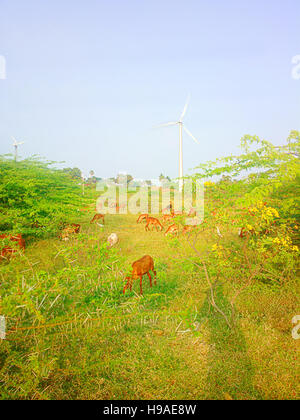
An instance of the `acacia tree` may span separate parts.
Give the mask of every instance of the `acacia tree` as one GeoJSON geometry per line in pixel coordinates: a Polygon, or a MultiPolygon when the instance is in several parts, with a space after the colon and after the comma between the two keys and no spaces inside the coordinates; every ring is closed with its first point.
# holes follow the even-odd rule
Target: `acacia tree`
{"type": "Polygon", "coordinates": [[[205,201],[205,221],[195,234],[190,234],[187,239],[194,253],[190,261],[201,270],[205,277],[209,287],[210,303],[224,318],[229,327],[233,327],[235,320],[235,304],[240,293],[257,281],[280,284],[296,278],[297,263],[299,252],[299,177],[300,173],[299,160],[300,136],[298,131],[292,131],[284,145],[276,146],[265,140],[261,140],[256,136],[245,135],[241,140],[242,154],[223,158],[200,165],[192,178],[197,179],[214,180],[206,182],[205,201]],[[230,314],[224,312],[220,307],[215,296],[215,288],[219,283],[228,281],[235,282],[235,292],[230,298],[232,310],[230,314]],[[197,244],[205,235],[216,242],[204,252],[200,252],[197,244]]]}

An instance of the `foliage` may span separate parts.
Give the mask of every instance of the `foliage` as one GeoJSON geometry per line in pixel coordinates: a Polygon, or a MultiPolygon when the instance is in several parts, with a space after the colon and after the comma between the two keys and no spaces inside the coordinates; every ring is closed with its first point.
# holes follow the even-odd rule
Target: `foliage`
{"type": "Polygon", "coordinates": [[[234,194],[237,200],[236,204],[249,206],[251,204],[269,197],[280,199],[285,198],[283,203],[285,216],[289,215],[296,216],[293,210],[296,203],[299,208],[299,188],[300,168],[299,164],[300,142],[300,133],[297,131],[291,131],[286,144],[282,146],[275,146],[271,143],[265,140],[261,140],[256,136],[245,135],[241,141],[242,154],[237,156],[232,155],[215,161],[199,165],[198,170],[194,176],[197,179],[202,179],[215,178],[218,182],[219,191],[226,191],[226,195],[230,194],[234,194]]]}
{"type": "Polygon", "coordinates": [[[78,217],[78,209],[83,203],[80,193],[80,186],[69,171],[55,169],[52,162],[45,162],[35,158],[31,158],[17,162],[4,156],[0,156],[0,230],[28,235],[41,236],[48,232],[56,232],[59,226],[68,220],[78,217]]]}
{"type": "MultiPolygon", "coordinates": [[[[296,343],[291,337],[291,319],[297,312],[297,265],[299,258],[298,186],[299,172],[297,157],[299,134],[292,132],[287,146],[276,148],[267,142],[247,136],[242,140],[243,155],[224,159],[202,166],[194,178],[205,178],[205,222],[187,234],[168,238],[161,232],[145,232],[143,224],[137,224],[135,215],[107,215],[103,229],[89,223],[94,212],[94,205],[84,209],[81,233],[63,243],[56,236],[30,243],[26,251],[0,266],[1,292],[0,311],[7,319],[7,338],[0,343],[0,376],[1,398],[20,399],[62,399],[66,398],[121,399],[298,399],[296,343]],[[138,296],[138,281],[123,295],[123,278],[131,271],[131,263],[146,253],[153,256],[157,273],[157,285],[151,289],[146,275],[143,281],[144,297],[138,296]],[[119,233],[120,244],[109,250],[105,240],[111,231],[119,233]]],[[[83,202],[81,187],[68,176],[41,162],[24,161],[15,163],[3,158],[1,162],[1,214],[12,228],[26,233],[27,225],[37,220],[42,225],[54,218],[57,226],[61,222],[78,222],[78,209],[96,194],[92,188],[86,190],[83,202]],[[49,207],[45,217],[39,213],[40,203],[49,207]],[[11,223],[14,213],[18,222],[11,223]]],[[[182,215],[175,220],[183,224],[186,216],[182,215]]]]}
{"type": "Polygon", "coordinates": [[[75,167],[76,168],[71,168],[67,167],[69,168],[63,168],[62,172],[69,174],[71,178],[79,180],[81,179],[81,171],[80,169],[75,167]]]}
{"type": "MultiPolygon", "coordinates": [[[[205,214],[204,231],[218,238],[214,245],[203,254],[199,254],[196,246],[197,240],[190,244],[195,253],[201,259],[196,264],[205,274],[211,295],[210,304],[222,314],[229,327],[234,325],[235,305],[237,298],[244,289],[253,285],[258,281],[279,286],[296,278],[299,258],[299,184],[300,171],[299,164],[299,132],[292,131],[285,146],[276,147],[264,140],[260,140],[257,136],[244,136],[241,142],[242,155],[223,158],[199,166],[200,171],[194,175],[194,179],[206,179],[211,178],[215,181],[206,181],[205,214]],[[235,278],[237,291],[231,299],[231,320],[219,308],[214,296],[214,285],[228,281],[232,282],[235,278]]],[[[201,238],[200,231],[196,240],[201,238]]]]}

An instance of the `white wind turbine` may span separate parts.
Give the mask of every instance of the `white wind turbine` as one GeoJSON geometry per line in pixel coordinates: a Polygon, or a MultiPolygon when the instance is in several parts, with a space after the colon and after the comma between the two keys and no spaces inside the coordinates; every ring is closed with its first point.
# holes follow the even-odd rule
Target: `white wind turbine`
{"type": "Polygon", "coordinates": [[[20,142],[17,142],[15,138],[12,135],[13,142],[14,140],[13,144],[15,151],[15,161],[17,161],[18,153],[18,146],[24,144],[24,141],[20,142]]]}
{"type": "Polygon", "coordinates": [[[186,112],[188,106],[189,100],[189,96],[185,105],[182,113],[180,116],[179,120],[175,122],[169,122],[164,124],[160,124],[160,125],[156,127],[162,127],[175,125],[179,125],[179,190],[182,191],[183,183],[183,166],[182,135],[182,127],[188,135],[197,143],[200,144],[199,142],[192,134],[183,124],[183,118],[186,112]]]}

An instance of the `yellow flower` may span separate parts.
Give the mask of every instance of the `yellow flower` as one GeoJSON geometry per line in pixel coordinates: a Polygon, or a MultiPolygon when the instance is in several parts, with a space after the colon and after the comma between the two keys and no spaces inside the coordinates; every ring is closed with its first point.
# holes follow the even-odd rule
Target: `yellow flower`
{"type": "Polygon", "coordinates": [[[212,251],[216,251],[223,250],[224,249],[222,245],[220,245],[214,244],[212,247],[212,251]]]}
{"type": "Polygon", "coordinates": [[[298,252],[299,250],[298,245],[297,247],[296,245],[292,247],[292,251],[294,251],[298,252]]]}

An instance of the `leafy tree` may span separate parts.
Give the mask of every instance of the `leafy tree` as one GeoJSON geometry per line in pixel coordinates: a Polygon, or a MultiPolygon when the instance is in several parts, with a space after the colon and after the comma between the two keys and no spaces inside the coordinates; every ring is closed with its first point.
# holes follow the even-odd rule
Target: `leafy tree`
{"type": "MultiPolygon", "coordinates": [[[[220,200],[222,195],[221,190],[225,187],[227,192],[226,197],[228,200],[228,194],[235,196],[237,205],[244,206],[255,204],[257,201],[269,198],[280,201],[281,213],[286,218],[290,216],[299,218],[298,210],[296,210],[299,206],[299,188],[300,168],[299,164],[300,142],[300,133],[297,131],[291,131],[286,143],[281,146],[275,146],[270,142],[258,138],[260,137],[247,135],[242,138],[241,143],[242,153],[241,155],[225,157],[214,161],[199,165],[198,171],[194,176],[195,179],[221,179],[218,184],[219,198],[220,200]]],[[[226,201],[223,200],[223,205],[227,205],[226,201]]]]}
{"type": "Polygon", "coordinates": [[[244,289],[251,286],[256,280],[280,285],[287,281],[295,279],[297,270],[299,254],[299,183],[300,173],[299,160],[300,136],[298,131],[292,131],[284,145],[278,146],[254,136],[245,135],[241,140],[242,154],[235,156],[230,156],[200,165],[193,179],[214,179],[205,183],[205,217],[204,222],[197,234],[201,240],[204,233],[215,239],[216,243],[206,253],[200,252],[195,238],[190,244],[197,258],[193,263],[204,272],[209,288],[211,306],[222,315],[228,326],[233,326],[235,322],[235,302],[244,289]],[[230,315],[223,312],[216,298],[215,288],[219,281],[224,282],[235,279],[237,287],[236,293],[230,300],[232,310],[230,315]],[[241,240],[233,241],[232,237],[238,239],[238,231],[241,240]]]}
{"type": "Polygon", "coordinates": [[[64,167],[63,172],[68,174],[72,177],[70,178],[77,179],[81,179],[81,171],[80,169],[75,167],[76,168],[65,168],[64,167]]]}
{"type": "Polygon", "coordinates": [[[0,156],[0,230],[26,234],[42,235],[46,232],[56,232],[59,226],[65,222],[73,218],[78,217],[78,208],[82,203],[82,199],[80,195],[80,186],[74,178],[69,176],[69,171],[55,169],[52,162],[46,162],[33,158],[26,159],[18,162],[4,156],[0,156]]]}

